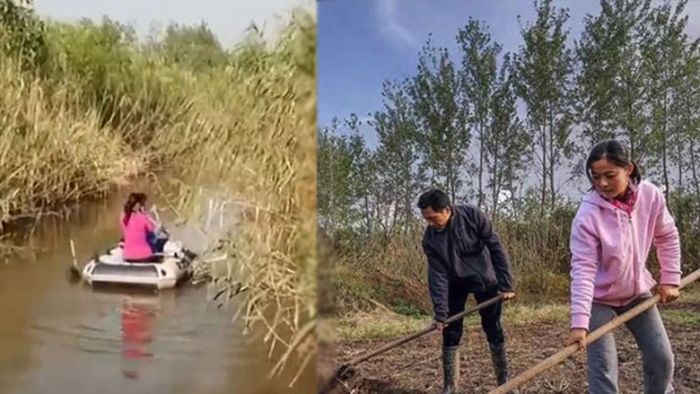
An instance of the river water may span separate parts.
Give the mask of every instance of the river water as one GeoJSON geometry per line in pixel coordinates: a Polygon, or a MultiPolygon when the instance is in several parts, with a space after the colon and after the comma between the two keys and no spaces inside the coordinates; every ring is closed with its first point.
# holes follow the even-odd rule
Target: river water
{"type": "Polygon", "coordinates": [[[232,321],[233,305],[220,306],[208,301],[213,291],[204,286],[185,285],[158,293],[121,289],[94,289],[82,283],[70,283],[66,273],[71,260],[70,240],[74,240],[78,261],[81,266],[96,252],[106,250],[119,238],[118,217],[125,194],[121,192],[108,199],[81,204],[68,218],[44,217],[17,242],[27,248],[0,263],[0,393],[290,393],[310,393],[316,391],[312,362],[292,388],[287,385],[296,370],[292,367],[286,375],[268,380],[267,373],[274,364],[267,360],[267,348],[257,335],[242,336],[241,322],[232,321]]]}

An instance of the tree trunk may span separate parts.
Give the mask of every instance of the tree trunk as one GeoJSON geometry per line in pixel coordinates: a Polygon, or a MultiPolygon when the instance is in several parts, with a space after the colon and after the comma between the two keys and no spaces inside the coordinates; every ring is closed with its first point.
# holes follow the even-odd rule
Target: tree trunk
{"type": "Polygon", "coordinates": [[[694,138],[689,138],[690,157],[691,171],[692,176],[696,194],[697,197],[700,198],[700,182],[698,178],[696,163],[695,156],[695,147],[694,138]]]}
{"type": "Polygon", "coordinates": [[[329,225],[329,235],[333,237],[335,236],[336,224],[335,199],[334,169],[334,159],[333,161],[334,154],[332,146],[331,146],[329,158],[330,162],[329,168],[330,172],[330,190],[328,191],[329,201],[329,215],[328,219],[329,225]]]}
{"type": "Polygon", "coordinates": [[[549,179],[550,183],[551,203],[550,209],[553,211],[555,207],[556,196],[556,192],[554,182],[554,167],[555,145],[554,140],[555,142],[554,118],[552,109],[550,107],[549,120],[549,128],[550,132],[549,151],[550,156],[549,159],[549,179]]]}
{"type": "Polygon", "coordinates": [[[494,143],[493,171],[492,176],[492,220],[496,217],[498,208],[498,188],[500,180],[498,176],[499,172],[499,147],[498,145],[500,141],[499,136],[498,130],[493,130],[494,135],[492,135],[494,143]]]}
{"type": "Polygon", "coordinates": [[[667,153],[667,138],[666,134],[667,128],[667,107],[666,92],[664,92],[663,104],[662,109],[663,109],[662,126],[662,166],[663,180],[665,188],[665,195],[666,201],[668,201],[670,189],[669,184],[668,174],[667,153]]]}
{"type": "Polygon", "coordinates": [[[546,202],[547,184],[547,141],[546,132],[545,128],[541,125],[540,134],[542,153],[542,183],[541,196],[540,213],[544,215],[544,210],[546,202]]]}
{"type": "Polygon", "coordinates": [[[369,237],[372,233],[372,229],[371,216],[369,204],[369,197],[367,192],[365,192],[364,199],[365,210],[366,228],[367,234],[369,237]]]}
{"type": "Polygon", "coordinates": [[[483,207],[483,184],[482,177],[483,179],[484,156],[484,139],[483,120],[479,120],[479,137],[480,141],[479,154],[478,184],[478,205],[480,209],[483,207]]]}
{"type": "Polygon", "coordinates": [[[456,196],[455,186],[453,181],[454,171],[454,165],[453,161],[451,145],[448,145],[447,164],[447,173],[446,175],[447,187],[451,203],[455,204],[455,194],[456,196]]]}

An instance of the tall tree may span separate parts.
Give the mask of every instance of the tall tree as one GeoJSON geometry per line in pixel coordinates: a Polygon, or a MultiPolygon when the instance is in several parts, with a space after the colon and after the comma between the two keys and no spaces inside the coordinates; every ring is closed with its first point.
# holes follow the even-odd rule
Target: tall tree
{"type": "Polygon", "coordinates": [[[576,52],[580,67],[576,79],[577,106],[576,104],[577,119],[583,128],[582,136],[586,143],[582,149],[586,154],[589,147],[603,139],[618,138],[626,139],[629,144],[632,158],[636,160],[644,156],[647,149],[647,139],[645,127],[645,98],[644,73],[640,50],[641,42],[647,34],[646,21],[648,19],[651,0],[601,0],[601,13],[596,16],[587,15],[584,19],[584,28],[580,40],[576,46],[576,52]]]}
{"type": "Polygon", "coordinates": [[[462,188],[463,182],[460,173],[464,167],[470,142],[470,135],[467,125],[468,108],[462,100],[459,77],[453,63],[450,59],[447,49],[435,47],[429,38],[419,54],[417,74],[413,77],[409,89],[409,93],[414,105],[419,133],[418,138],[424,166],[429,170],[430,176],[435,184],[443,187],[453,201],[462,188]]]}
{"type": "Polygon", "coordinates": [[[696,39],[693,43],[685,52],[683,79],[680,85],[682,88],[679,93],[679,109],[681,113],[683,129],[687,138],[687,164],[690,171],[690,177],[695,195],[700,198],[700,164],[698,160],[700,153],[700,48],[696,39]]]}
{"type": "Polygon", "coordinates": [[[412,104],[407,90],[410,81],[397,82],[385,81],[382,86],[383,108],[373,114],[373,125],[378,135],[378,144],[376,155],[377,173],[384,198],[384,205],[392,216],[391,227],[408,224],[413,216],[413,200],[422,187],[424,175],[419,165],[420,156],[417,138],[417,126],[412,104]]]}
{"type": "Polygon", "coordinates": [[[680,64],[687,37],[683,32],[689,18],[682,15],[688,0],[681,0],[673,8],[670,3],[665,3],[651,11],[650,29],[651,33],[643,43],[642,50],[647,73],[647,82],[649,86],[651,110],[650,117],[652,143],[659,156],[652,162],[660,167],[661,177],[666,197],[669,197],[671,184],[670,175],[670,152],[672,148],[671,138],[678,131],[672,127],[674,90],[678,88],[681,78],[681,69],[680,64]]]}
{"type": "Polygon", "coordinates": [[[375,170],[373,160],[373,156],[366,144],[362,132],[359,130],[363,123],[355,114],[351,114],[345,122],[349,132],[349,146],[351,155],[353,159],[351,166],[351,182],[353,189],[353,195],[359,206],[358,210],[362,212],[362,216],[364,224],[365,234],[370,235],[373,230],[373,208],[370,200],[372,193],[372,188],[375,184],[375,170]]]}
{"type": "Polygon", "coordinates": [[[689,41],[688,35],[684,32],[679,37],[679,41],[682,45],[678,63],[675,67],[678,74],[676,87],[672,91],[672,100],[673,104],[670,109],[672,125],[669,140],[673,148],[673,159],[675,166],[675,191],[677,196],[675,213],[681,226],[685,224],[686,209],[685,198],[687,192],[691,190],[695,180],[692,175],[693,167],[692,159],[694,155],[693,149],[697,135],[696,131],[698,119],[698,112],[700,108],[698,88],[698,59],[697,55],[700,39],[689,41]],[[690,170],[691,175],[687,176],[690,170]]]}
{"type": "Polygon", "coordinates": [[[461,78],[462,88],[467,102],[471,108],[471,124],[475,131],[479,142],[477,172],[477,200],[480,207],[484,207],[484,188],[483,184],[486,161],[488,161],[486,144],[490,134],[489,127],[491,123],[491,100],[495,86],[497,70],[497,57],[501,50],[501,46],[492,41],[486,26],[469,17],[468,24],[457,32],[457,41],[462,50],[462,61],[461,78]]]}
{"type": "Polygon", "coordinates": [[[642,43],[649,34],[648,21],[650,14],[650,0],[627,2],[625,9],[618,5],[616,9],[621,9],[618,19],[630,21],[623,30],[625,37],[621,51],[620,63],[618,67],[619,74],[616,79],[615,90],[614,115],[621,134],[629,142],[630,155],[632,159],[638,162],[643,162],[653,151],[650,142],[649,130],[647,126],[648,120],[647,108],[648,90],[645,82],[646,78],[646,72],[642,54],[642,43]]]}
{"type": "Polygon", "coordinates": [[[317,200],[319,224],[330,236],[334,236],[337,231],[349,228],[356,217],[355,212],[355,199],[352,182],[352,164],[354,157],[347,137],[340,135],[338,118],[334,118],[329,126],[322,129],[318,134],[318,170],[317,174],[318,190],[317,200]]]}
{"type": "Polygon", "coordinates": [[[569,157],[573,147],[570,135],[571,114],[569,97],[572,68],[572,55],[570,50],[566,48],[566,39],[568,34],[564,29],[564,24],[569,18],[567,9],[556,9],[552,4],[552,0],[543,0],[534,2],[538,18],[534,24],[526,26],[521,32],[524,42],[517,60],[518,77],[517,92],[527,106],[528,122],[538,148],[536,152],[541,162],[541,209],[544,210],[549,196],[549,206],[552,210],[556,202],[555,172],[559,167],[563,158],[569,157]]]}
{"type": "Polygon", "coordinates": [[[510,53],[504,56],[494,93],[489,103],[492,116],[489,137],[486,141],[485,147],[489,158],[488,164],[489,176],[488,184],[491,188],[492,210],[492,218],[496,220],[499,210],[503,192],[510,196],[515,195],[517,180],[522,175],[528,161],[531,139],[517,115],[516,98],[513,87],[515,75],[510,53]]]}

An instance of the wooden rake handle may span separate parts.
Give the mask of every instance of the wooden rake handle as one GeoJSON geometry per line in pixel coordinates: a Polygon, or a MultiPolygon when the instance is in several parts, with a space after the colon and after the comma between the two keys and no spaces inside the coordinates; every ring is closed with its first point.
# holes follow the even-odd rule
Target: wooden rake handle
{"type": "MultiPolygon", "coordinates": [[[[487,394],[505,394],[531,380],[535,377],[554,366],[560,363],[577,352],[579,348],[579,344],[572,344],[563,349],[526,371],[517,376],[511,380],[491,391],[487,394]]],[[[660,300],[660,295],[657,294],[643,302],[590,333],[586,337],[586,345],[590,344],[606,334],[612,331],[654,305],[660,300]]],[[[700,278],[700,268],[682,279],[679,289],[681,289],[700,278]]]]}
{"type": "MultiPolygon", "coordinates": [[[[415,333],[405,336],[387,344],[373,351],[367,353],[349,361],[346,365],[349,366],[354,366],[371,358],[403,344],[417,338],[436,330],[438,328],[432,325],[424,329],[415,333]]],[[[454,322],[470,314],[485,308],[498,302],[502,299],[502,295],[499,295],[484,302],[455,315],[452,316],[445,321],[446,325],[454,322]]]]}

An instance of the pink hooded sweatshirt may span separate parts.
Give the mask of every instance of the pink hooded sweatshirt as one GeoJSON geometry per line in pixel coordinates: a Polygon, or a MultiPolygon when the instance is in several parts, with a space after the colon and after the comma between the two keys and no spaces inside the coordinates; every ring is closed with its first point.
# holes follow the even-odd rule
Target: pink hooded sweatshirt
{"type": "Polygon", "coordinates": [[[145,213],[137,212],[133,212],[130,216],[128,223],[124,224],[124,214],[122,213],[120,220],[124,242],[123,247],[123,255],[125,259],[143,259],[154,255],[148,242],[147,233],[155,231],[156,226],[145,213]]]}
{"type": "Polygon", "coordinates": [[[584,196],[572,225],[570,248],[572,254],[571,269],[571,327],[588,329],[592,302],[613,306],[624,306],[657,284],[646,267],[646,262],[653,241],[657,249],[657,257],[661,267],[660,284],[679,286],[681,277],[680,240],[674,220],[668,211],[663,193],[655,185],[642,180],[637,186],[637,199],[631,215],[608,202],[594,190],[584,196]]]}

